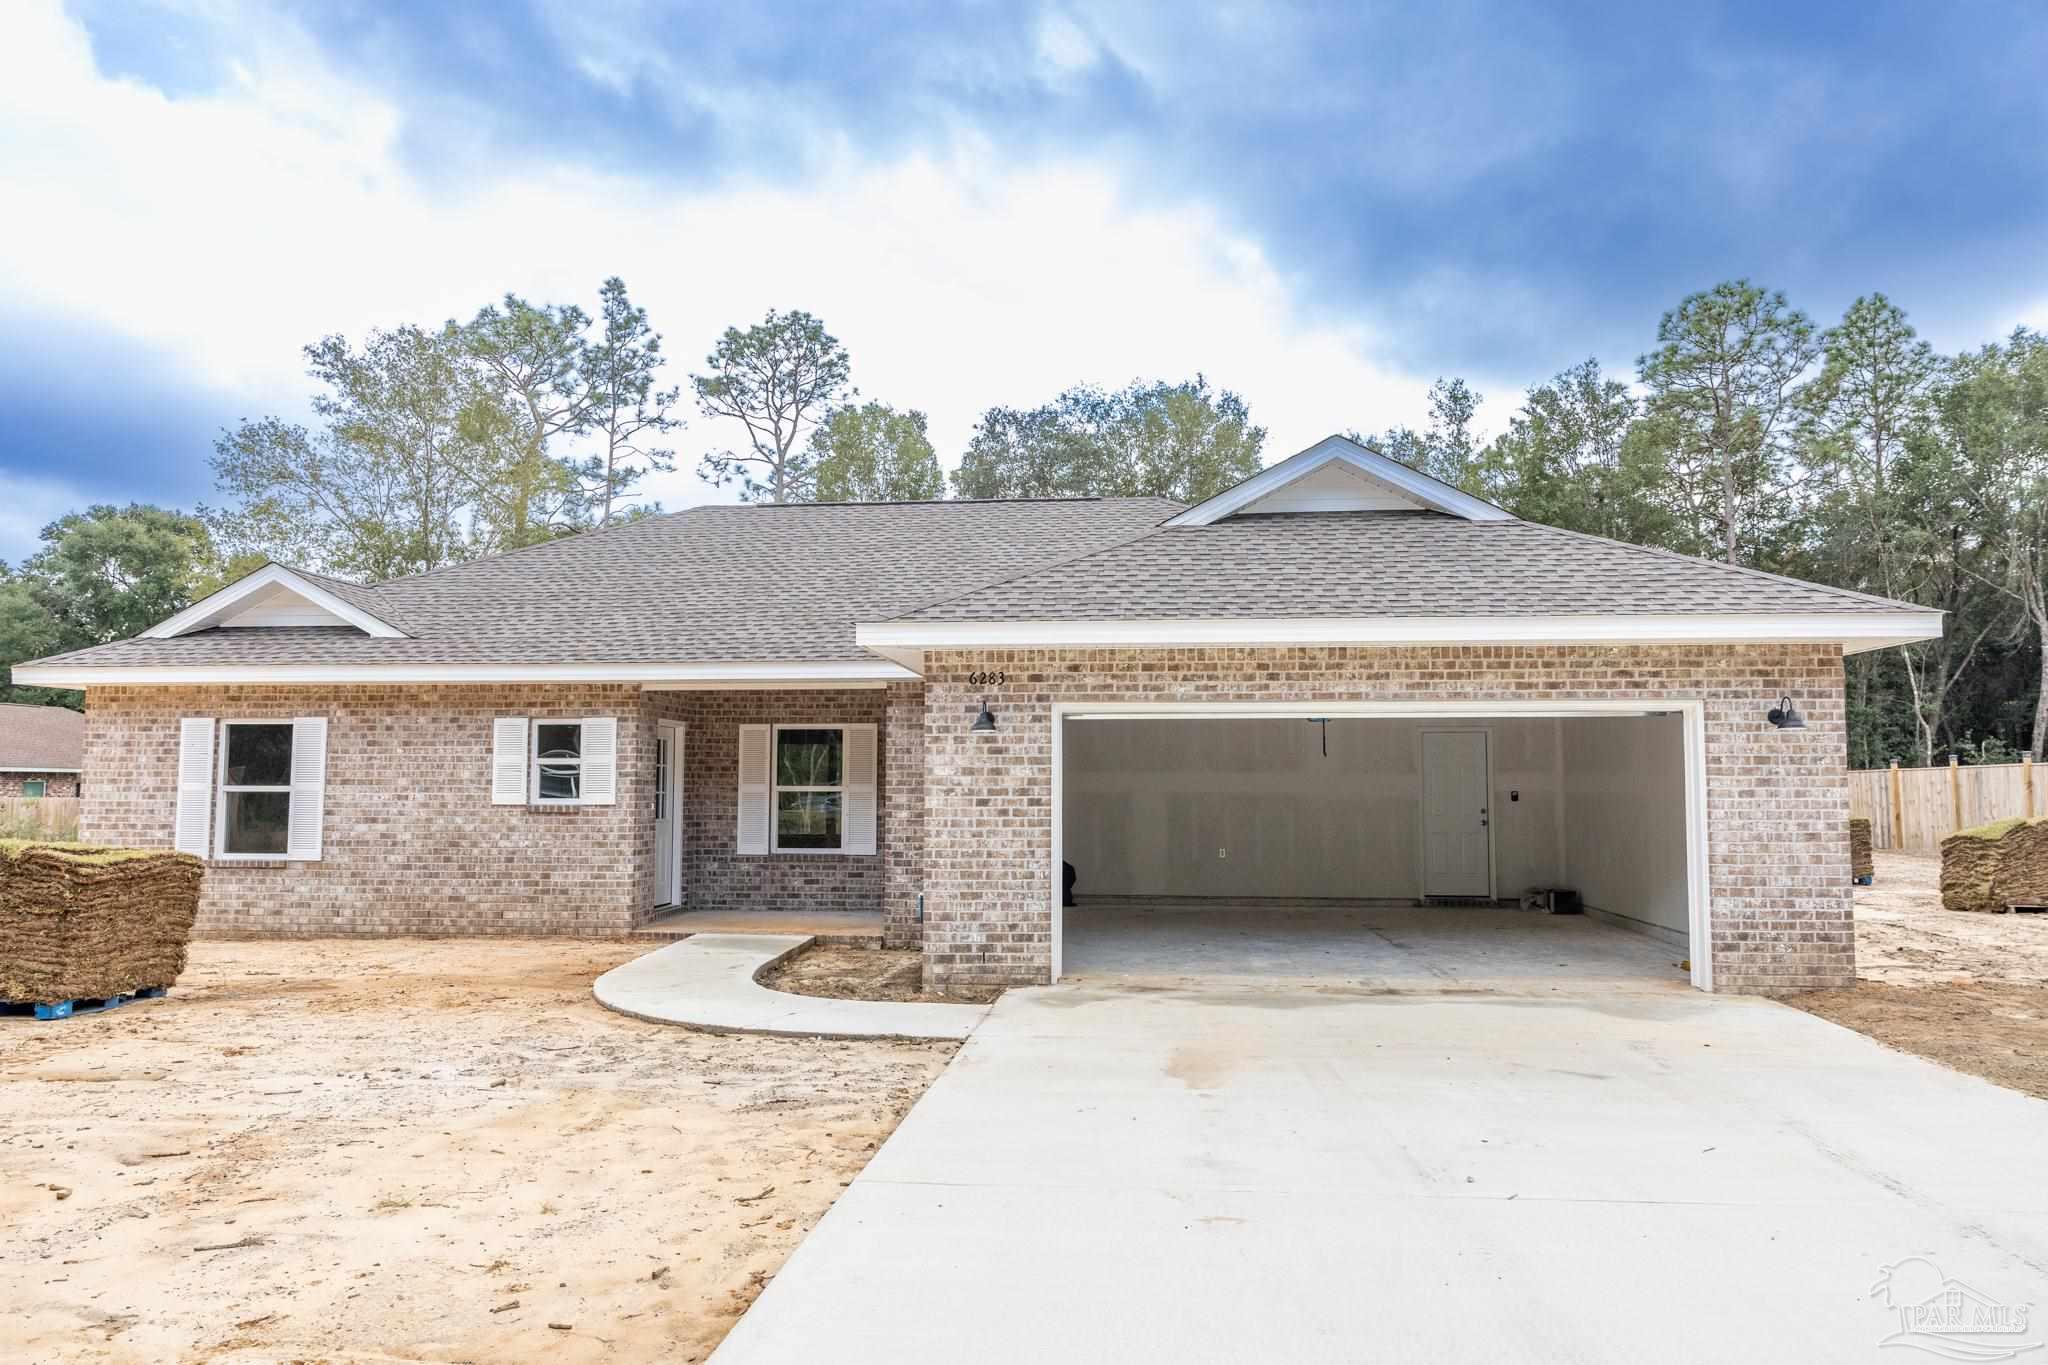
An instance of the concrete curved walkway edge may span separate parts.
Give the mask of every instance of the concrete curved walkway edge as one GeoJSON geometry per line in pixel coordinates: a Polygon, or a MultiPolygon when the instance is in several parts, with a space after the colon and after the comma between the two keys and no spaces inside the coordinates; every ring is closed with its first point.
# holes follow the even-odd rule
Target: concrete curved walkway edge
{"type": "Polygon", "coordinates": [[[708,1031],[851,1039],[965,1040],[989,1013],[988,1005],[843,1000],[774,991],[759,984],[758,975],[814,942],[813,935],[698,934],[655,950],[602,974],[592,986],[596,1000],[608,1009],[644,1020],[708,1031]]]}

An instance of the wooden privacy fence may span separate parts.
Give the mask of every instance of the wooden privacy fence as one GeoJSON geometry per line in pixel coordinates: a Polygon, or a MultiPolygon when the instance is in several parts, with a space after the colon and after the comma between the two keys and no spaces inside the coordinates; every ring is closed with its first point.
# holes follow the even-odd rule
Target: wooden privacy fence
{"type": "Polygon", "coordinates": [[[2015,764],[1962,766],[1952,761],[1944,767],[1902,768],[1895,764],[1886,769],[1851,771],[1850,775],[1850,816],[1870,819],[1875,848],[1936,853],[1942,839],[1958,830],[2008,818],[2048,816],[2048,765],[2039,773],[2029,759],[2015,764]]]}
{"type": "Polygon", "coordinates": [[[72,840],[76,838],[79,822],[80,802],[78,798],[43,797],[39,798],[0,798],[0,838],[34,838],[72,840]]]}

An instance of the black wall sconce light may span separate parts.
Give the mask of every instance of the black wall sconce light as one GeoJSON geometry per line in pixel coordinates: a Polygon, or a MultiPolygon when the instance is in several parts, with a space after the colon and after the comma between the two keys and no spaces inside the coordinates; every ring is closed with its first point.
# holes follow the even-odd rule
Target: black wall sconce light
{"type": "Polygon", "coordinates": [[[983,733],[994,732],[997,728],[995,718],[988,705],[987,698],[983,697],[981,704],[980,711],[970,727],[970,733],[983,733]]]}
{"type": "Polygon", "coordinates": [[[1774,707],[1767,712],[1766,718],[1769,723],[1782,730],[1805,729],[1807,725],[1805,718],[1796,710],[1790,697],[1783,696],[1778,706],[1774,707]]]}

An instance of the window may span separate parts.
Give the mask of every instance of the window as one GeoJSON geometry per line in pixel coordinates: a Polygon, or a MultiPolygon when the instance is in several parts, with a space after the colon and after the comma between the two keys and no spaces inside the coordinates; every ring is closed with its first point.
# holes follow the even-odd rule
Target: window
{"type": "Polygon", "coordinates": [[[229,722],[224,726],[219,783],[219,852],[222,856],[282,858],[287,852],[292,799],[291,786],[294,725],[290,722],[229,722]]]}
{"type": "Polygon", "coordinates": [[[39,798],[46,795],[46,779],[24,779],[22,786],[22,795],[26,798],[39,798]]]}
{"type": "Polygon", "coordinates": [[[844,779],[844,731],[840,728],[778,727],[774,729],[773,762],[774,837],[776,850],[838,851],[843,847],[844,779]]]}
{"type": "Polygon", "coordinates": [[[580,804],[583,799],[584,777],[584,727],[581,721],[536,721],[533,726],[533,799],[539,804],[580,804]]]}

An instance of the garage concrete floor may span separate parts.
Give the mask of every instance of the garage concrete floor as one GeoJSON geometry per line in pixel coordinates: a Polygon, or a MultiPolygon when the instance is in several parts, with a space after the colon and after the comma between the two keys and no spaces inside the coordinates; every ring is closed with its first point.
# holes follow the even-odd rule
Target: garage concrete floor
{"type": "MultiPolygon", "coordinates": [[[[715,1365],[942,1362],[1558,1361],[1591,1362],[1869,1361],[1922,1355],[1884,1348],[1909,1305],[1957,1291],[1969,1302],[2048,1304],[2048,1188],[2034,1155],[2048,1149],[2048,1104],[1897,1052],[1804,1013],[1762,999],[1553,981],[1539,994],[1420,994],[1243,979],[1178,985],[1077,983],[1009,992],[716,1352],[715,1365]]],[[[2025,1332],[1969,1338],[1980,1348],[2017,1348],[2041,1342],[2038,1311],[2025,1332]]]]}
{"type": "Polygon", "coordinates": [[[1065,914],[1065,980],[1316,978],[1390,989],[1506,989],[1598,981],[1657,988],[1686,984],[1685,950],[1584,915],[1561,916],[1488,907],[1309,902],[1279,907],[1270,902],[1223,903],[1204,901],[1084,902],[1065,914]]]}

